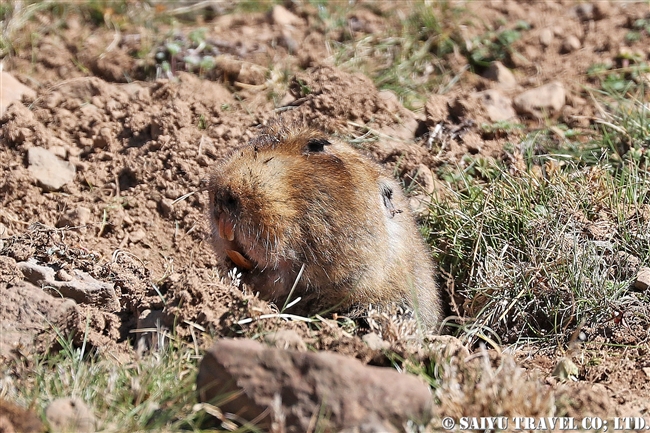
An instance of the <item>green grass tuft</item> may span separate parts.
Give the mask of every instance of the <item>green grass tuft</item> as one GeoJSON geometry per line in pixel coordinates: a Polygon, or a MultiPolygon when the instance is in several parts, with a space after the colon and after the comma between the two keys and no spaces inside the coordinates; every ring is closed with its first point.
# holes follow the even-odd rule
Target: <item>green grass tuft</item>
{"type": "Polygon", "coordinates": [[[33,406],[43,410],[52,401],[61,397],[77,397],[85,402],[98,419],[98,429],[102,431],[135,431],[152,430],[175,431],[185,430],[198,431],[206,413],[193,409],[196,402],[195,381],[199,356],[188,343],[173,343],[158,352],[149,354],[140,359],[131,354],[116,358],[108,353],[98,354],[84,353],[82,348],[74,348],[70,342],[64,342],[62,351],[40,355],[10,366],[12,380],[5,380],[0,383],[0,394],[25,406],[33,406]]]}
{"type": "MultiPolygon", "coordinates": [[[[380,90],[393,90],[408,109],[422,108],[428,94],[442,91],[454,83],[454,72],[447,67],[444,57],[454,52],[462,39],[459,35],[459,23],[464,10],[454,6],[449,2],[437,2],[435,7],[425,2],[416,2],[401,22],[391,27],[384,35],[360,35],[355,39],[352,34],[342,41],[329,41],[334,49],[336,63],[344,68],[357,72],[361,71],[372,78],[380,90]]],[[[322,18],[329,24],[329,28],[346,25],[339,12],[331,11],[322,18]]]]}
{"type": "Polygon", "coordinates": [[[612,309],[622,305],[624,297],[636,296],[641,303],[643,295],[630,292],[633,275],[625,271],[630,256],[646,265],[650,260],[650,216],[647,211],[650,200],[650,176],[632,163],[617,172],[604,162],[595,167],[579,168],[570,162],[562,166],[549,162],[543,170],[522,171],[493,163],[473,164],[469,169],[446,176],[452,188],[441,199],[433,202],[424,228],[443,270],[451,275],[457,296],[457,314],[473,318],[465,330],[470,335],[487,335],[501,343],[514,343],[523,338],[540,338],[554,344],[566,341],[568,331],[575,329],[582,320],[592,323],[602,323],[611,317],[612,309]]]}

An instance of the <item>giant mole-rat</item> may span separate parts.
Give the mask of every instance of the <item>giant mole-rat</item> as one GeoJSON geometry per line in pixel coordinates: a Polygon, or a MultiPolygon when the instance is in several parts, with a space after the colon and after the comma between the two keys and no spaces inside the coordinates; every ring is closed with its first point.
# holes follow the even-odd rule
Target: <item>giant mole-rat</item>
{"type": "Polygon", "coordinates": [[[209,183],[210,214],[215,250],[223,262],[242,271],[242,279],[265,299],[274,301],[281,307],[287,299],[303,265],[304,269],[290,298],[302,297],[289,311],[311,314],[328,310],[357,313],[370,304],[380,308],[390,303],[399,303],[411,307],[424,324],[432,328],[440,321],[440,300],[434,277],[434,265],[400,187],[383,168],[348,145],[324,133],[306,126],[276,120],[261,129],[259,134],[216,166],[209,183]]]}

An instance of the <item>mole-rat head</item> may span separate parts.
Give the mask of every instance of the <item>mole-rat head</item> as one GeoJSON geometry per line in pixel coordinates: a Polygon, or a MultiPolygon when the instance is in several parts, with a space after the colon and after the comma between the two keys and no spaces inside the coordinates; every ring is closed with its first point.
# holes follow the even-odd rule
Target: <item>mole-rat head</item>
{"type": "Polygon", "coordinates": [[[215,168],[209,185],[210,205],[210,217],[217,251],[228,256],[237,267],[244,270],[295,268],[296,263],[328,261],[337,255],[337,243],[347,239],[353,242],[352,232],[361,224],[371,222],[374,217],[367,212],[376,205],[380,213],[382,205],[381,191],[377,184],[377,168],[348,145],[333,139],[322,132],[303,126],[276,121],[261,129],[261,133],[246,145],[236,150],[215,168]]]}

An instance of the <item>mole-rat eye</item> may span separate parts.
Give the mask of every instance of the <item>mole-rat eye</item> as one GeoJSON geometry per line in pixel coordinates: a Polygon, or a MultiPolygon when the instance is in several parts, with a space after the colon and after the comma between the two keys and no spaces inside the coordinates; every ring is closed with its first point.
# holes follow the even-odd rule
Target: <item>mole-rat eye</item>
{"type": "Polygon", "coordinates": [[[306,150],[311,153],[316,153],[324,151],[324,147],[331,144],[329,141],[323,138],[311,138],[307,143],[307,145],[306,150]]]}

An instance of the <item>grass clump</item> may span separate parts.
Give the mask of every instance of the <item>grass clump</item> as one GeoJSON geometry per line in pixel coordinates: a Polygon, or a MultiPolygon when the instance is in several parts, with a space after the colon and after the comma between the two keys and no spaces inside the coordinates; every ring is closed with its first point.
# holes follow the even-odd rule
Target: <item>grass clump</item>
{"type": "MultiPolygon", "coordinates": [[[[418,2],[405,11],[392,11],[391,16],[404,17],[387,31],[379,34],[362,35],[356,38],[351,35],[349,39],[341,41],[330,41],[334,48],[336,64],[354,71],[361,71],[372,78],[379,89],[384,90],[389,89],[397,94],[408,109],[420,108],[426,100],[426,95],[444,89],[447,83],[454,82],[453,71],[449,69],[443,58],[454,52],[460,39],[458,25],[463,9],[454,6],[449,2],[440,2],[433,6],[424,2],[418,2]]],[[[345,22],[333,14],[322,18],[331,25],[344,25],[345,22]]]]}
{"type": "Polygon", "coordinates": [[[195,381],[199,356],[188,343],[174,343],[157,352],[151,353],[139,358],[132,354],[125,354],[114,356],[109,353],[84,353],[83,348],[75,348],[71,342],[63,342],[63,349],[56,353],[39,355],[14,362],[5,367],[5,377],[0,383],[0,395],[21,405],[39,408],[44,420],[44,409],[51,402],[60,397],[75,397],[84,401],[98,419],[97,428],[102,431],[132,431],[155,430],[162,431],[199,430],[205,416],[203,411],[193,409],[196,402],[195,381]]]}
{"type": "Polygon", "coordinates": [[[514,28],[507,28],[490,31],[473,39],[468,46],[465,54],[472,65],[481,68],[485,68],[495,61],[509,61],[512,55],[518,55],[512,46],[521,39],[522,31],[526,31],[530,29],[530,25],[524,21],[518,21],[514,28]]]}
{"type": "Polygon", "coordinates": [[[647,211],[650,198],[650,179],[647,172],[632,164],[617,172],[604,162],[599,166],[580,168],[571,163],[560,164],[550,158],[542,169],[529,170],[489,163],[471,165],[468,169],[447,178],[452,188],[443,198],[433,202],[424,228],[444,271],[451,276],[453,313],[472,320],[462,321],[469,336],[489,339],[501,343],[513,343],[525,338],[533,338],[555,344],[564,342],[583,320],[589,323],[603,323],[610,319],[613,311],[631,303],[642,303],[644,295],[629,290],[635,274],[634,265],[650,261],[650,217],[647,211]]]}

